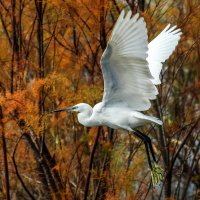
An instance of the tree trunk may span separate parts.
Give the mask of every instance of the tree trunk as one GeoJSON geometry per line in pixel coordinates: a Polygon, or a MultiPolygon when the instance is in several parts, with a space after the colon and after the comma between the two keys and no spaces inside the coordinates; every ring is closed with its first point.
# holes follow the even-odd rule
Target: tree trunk
{"type": "MultiPolygon", "coordinates": [[[[43,38],[43,16],[44,12],[43,7],[43,2],[44,1],[40,0],[41,1],[35,0],[35,4],[37,13],[37,34],[38,52],[38,63],[40,71],[39,72],[39,78],[44,78],[44,55],[43,38]]],[[[43,113],[45,108],[44,107],[44,88],[42,88],[40,93],[39,102],[39,109],[41,115],[43,113]]]]}
{"type": "Polygon", "coordinates": [[[100,42],[102,50],[105,50],[106,46],[106,39],[105,24],[105,13],[104,9],[105,11],[104,4],[104,0],[100,0],[100,42]]]}
{"type": "Polygon", "coordinates": [[[11,0],[12,12],[12,35],[13,33],[12,38],[12,58],[11,62],[10,79],[10,92],[13,93],[14,91],[14,70],[15,66],[19,67],[19,51],[18,38],[17,31],[16,14],[16,2],[15,0],[11,0]]]}
{"type": "Polygon", "coordinates": [[[5,183],[6,199],[9,200],[10,200],[10,195],[9,190],[10,192],[9,177],[9,172],[8,168],[7,153],[6,141],[5,137],[4,124],[2,121],[3,117],[2,109],[0,106],[0,124],[2,129],[1,136],[2,143],[3,155],[4,172],[5,174],[5,183]]]}

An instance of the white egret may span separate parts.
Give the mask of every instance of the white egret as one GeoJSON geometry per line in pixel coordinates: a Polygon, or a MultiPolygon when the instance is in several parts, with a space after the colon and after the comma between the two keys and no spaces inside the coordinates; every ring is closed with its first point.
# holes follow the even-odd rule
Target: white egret
{"type": "Polygon", "coordinates": [[[148,39],[146,25],[143,18],[136,14],[132,17],[132,13],[130,10],[126,15],[123,9],[115,25],[105,50],[103,53],[101,60],[101,65],[104,81],[104,92],[102,102],[96,104],[93,108],[89,105],[85,103],[80,103],[74,106],[54,111],[54,112],[67,111],[73,111],[78,112],[78,121],[83,125],[88,127],[101,126],[107,126],[116,129],[124,129],[132,132],[144,142],[146,148],[147,156],[151,172],[153,184],[159,183],[162,179],[162,169],[157,165],[153,150],[151,143],[151,139],[146,135],[137,130],[136,128],[152,122],[162,126],[162,121],[155,117],[146,115],[141,112],[149,109],[151,105],[150,100],[155,100],[159,90],[154,86],[160,83],[159,75],[162,68],[162,63],[171,55],[179,41],[181,33],[180,29],[176,29],[176,26],[170,27],[168,24],[165,29],[152,41],[148,45],[148,39]]]}

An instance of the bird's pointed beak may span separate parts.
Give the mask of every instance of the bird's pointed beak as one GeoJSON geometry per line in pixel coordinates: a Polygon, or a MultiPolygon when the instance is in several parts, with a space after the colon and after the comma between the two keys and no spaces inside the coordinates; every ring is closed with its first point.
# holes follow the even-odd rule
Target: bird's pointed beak
{"type": "Polygon", "coordinates": [[[59,112],[68,111],[72,111],[74,108],[74,106],[66,108],[62,109],[54,110],[51,112],[59,112]]]}

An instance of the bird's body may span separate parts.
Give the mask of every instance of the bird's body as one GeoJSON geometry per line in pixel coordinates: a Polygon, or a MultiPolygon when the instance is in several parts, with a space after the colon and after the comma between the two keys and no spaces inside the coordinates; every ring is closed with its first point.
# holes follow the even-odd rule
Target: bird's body
{"type": "Polygon", "coordinates": [[[71,110],[78,112],[78,121],[85,126],[93,127],[94,126],[107,126],[116,129],[123,129],[131,131],[143,141],[145,145],[148,159],[152,174],[153,183],[159,183],[162,178],[162,171],[156,162],[150,138],[136,129],[137,128],[151,122],[162,125],[162,121],[154,117],[143,114],[143,112],[149,109],[151,105],[150,100],[155,100],[159,90],[154,86],[161,83],[159,77],[162,67],[162,63],[171,55],[179,41],[181,33],[180,29],[176,29],[176,26],[170,27],[169,25],[152,41],[148,45],[148,39],[146,25],[143,18],[137,14],[132,17],[132,13],[130,10],[125,17],[125,12],[122,11],[115,25],[105,50],[101,59],[101,68],[103,73],[104,85],[104,92],[102,102],[98,103],[93,109],[90,105],[83,103],[78,104],[69,108],[54,111],[57,112],[71,110]],[[153,159],[153,165],[151,159],[153,159]],[[151,153],[151,158],[149,153],[151,153]]]}
{"type": "Polygon", "coordinates": [[[83,103],[76,105],[80,108],[81,106],[81,112],[78,113],[78,119],[80,123],[87,127],[102,126],[107,126],[114,129],[124,129],[129,131],[133,131],[134,129],[144,125],[144,124],[152,122],[159,124],[163,123],[158,119],[154,117],[145,115],[140,112],[128,109],[129,108],[122,108],[119,106],[110,106],[105,108],[103,104],[103,102],[101,102],[97,104],[93,108],[87,104],[83,103]]]}

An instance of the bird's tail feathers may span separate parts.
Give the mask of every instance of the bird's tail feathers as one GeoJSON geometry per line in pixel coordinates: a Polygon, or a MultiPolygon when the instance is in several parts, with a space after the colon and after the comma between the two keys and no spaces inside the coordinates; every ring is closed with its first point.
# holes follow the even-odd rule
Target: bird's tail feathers
{"type": "Polygon", "coordinates": [[[153,116],[151,116],[145,115],[139,112],[135,111],[133,113],[135,117],[142,119],[144,119],[158,124],[161,125],[164,123],[159,119],[153,116]]]}
{"type": "Polygon", "coordinates": [[[162,120],[159,119],[155,117],[151,116],[146,116],[150,119],[149,120],[158,124],[161,125],[163,124],[162,120]]]}

